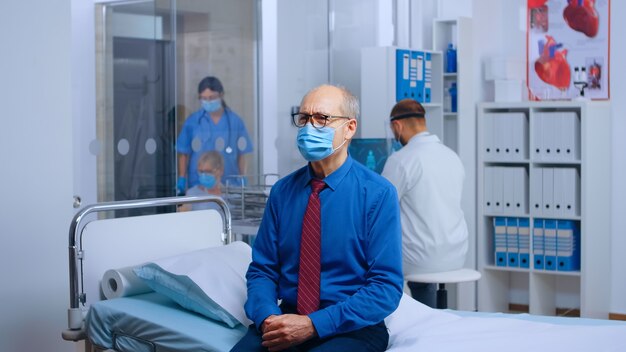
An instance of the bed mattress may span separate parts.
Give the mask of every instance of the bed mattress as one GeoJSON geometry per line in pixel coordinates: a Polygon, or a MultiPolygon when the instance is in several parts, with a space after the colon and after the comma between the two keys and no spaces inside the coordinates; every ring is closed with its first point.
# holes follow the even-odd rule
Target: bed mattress
{"type": "Polygon", "coordinates": [[[86,320],[86,327],[89,338],[94,345],[104,348],[111,348],[121,352],[142,352],[189,351],[229,351],[246,332],[246,328],[241,325],[231,328],[224,324],[186,310],[165,296],[153,292],[151,293],[97,302],[91,305],[86,320]]]}
{"type": "Polygon", "coordinates": [[[621,326],[626,326],[626,322],[613,320],[601,319],[570,317],[533,315],[526,313],[503,313],[481,312],[446,310],[444,311],[463,317],[497,318],[504,318],[515,319],[538,322],[561,325],[572,325],[595,326],[608,326],[612,325],[621,326]]]}
{"type": "MultiPolygon", "coordinates": [[[[572,352],[596,350],[609,351],[623,351],[623,346],[626,341],[626,323],[622,322],[594,319],[537,316],[526,314],[489,313],[431,309],[405,296],[401,302],[398,310],[386,320],[390,333],[390,352],[411,352],[424,350],[453,351],[465,350],[483,352],[565,350],[572,352]]],[[[204,351],[229,351],[246,332],[246,328],[241,325],[231,329],[226,325],[184,309],[158,292],[93,303],[86,319],[86,327],[89,338],[94,345],[123,352],[204,351]]]]}

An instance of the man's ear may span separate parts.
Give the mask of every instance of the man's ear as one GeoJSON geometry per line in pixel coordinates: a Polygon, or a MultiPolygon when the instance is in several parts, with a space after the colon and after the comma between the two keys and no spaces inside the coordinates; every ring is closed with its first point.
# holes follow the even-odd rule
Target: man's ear
{"type": "Polygon", "coordinates": [[[355,135],[358,124],[358,123],[357,119],[351,119],[346,126],[347,128],[347,132],[345,138],[348,139],[352,139],[354,136],[355,135]]]}
{"type": "Polygon", "coordinates": [[[392,120],[394,121],[390,121],[390,123],[393,128],[392,132],[394,130],[398,130],[401,124],[400,121],[396,120],[392,120]]]}

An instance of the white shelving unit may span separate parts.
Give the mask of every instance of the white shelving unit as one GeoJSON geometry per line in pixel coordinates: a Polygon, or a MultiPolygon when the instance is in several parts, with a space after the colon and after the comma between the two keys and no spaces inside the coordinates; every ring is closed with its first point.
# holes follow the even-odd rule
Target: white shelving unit
{"type": "MultiPolygon", "coordinates": [[[[457,112],[450,112],[444,103],[442,110],[443,127],[439,133],[434,131],[431,127],[431,121],[427,119],[428,128],[440,137],[444,143],[458,154],[464,166],[466,175],[463,191],[462,205],[469,232],[469,248],[465,267],[476,268],[476,209],[475,205],[476,193],[476,123],[476,113],[472,82],[474,78],[472,45],[473,41],[472,28],[472,19],[464,17],[454,19],[434,19],[433,24],[433,50],[442,53],[442,74],[441,96],[444,97],[446,91],[452,83],[456,83],[457,89],[457,112]],[[446,58],[445,54],[449,43],[453,44],[457,51],[457,72],[449,73],[445,72],[446,58]]],[[[456,309],[469,310],[476,310],[476,282],[451,285],[450,293],[451,301],[456,301],[456,309]]]]}
{"type": "Polygon", "coordinates": [[[444,143],[459,154],[463,151],[469,152],[474,148],[467,148],[470,142],[468,138],[471,133],[459,133],[475,126],[474,100],[472,86],[473,73],[472,68],[472,24],[470,18],[462,17],[455,19],[434,19],[433,24],[433,50],[441,52],[443,59],[442,72],[443,80],[441,96],[446,97],[446,92],[450,87],[452,83],[456,83],[457,89],[457,112],[451,112],[446,103],[443,107],[444,128],[442,137],[444,143]],[[444,72],[447,63],[446,50],[451,42],[457,50],[457,72],[444,72]]]}
{"type": "Polygon", "coordinates": [[[389,115],[396,102],[396,54],[397,50],[418,50],[430,54],[432,62],[431,91],[431,102],[422,104],[426,111],[428,126],[435,134],[442,135],[444,128],[444,122],[442,105],[443,101],[443,79],[442,75],[443,69],[443,60],[441,52],[417,49],[407,49],[395,47],[373,47],[361,49],[361,95],[360,99],[361,109],[361,118],[358,131],[360,138],[393,138],[389,129],[389,115]]]}
{"type": "Polygon", "coordinates": [[[608,318],[610,295],[610,185],[611,155],[610,106],[608,102],[562,101],[556,102],[483,103],[478,106],[478,178],[477,186],[478,232],[477,260],[482,276],[478,283],[478,311],[509,311],[515,305],[528,306],[530,314],[555,315],[558,309],[579,309],[581,317],[608,318]],[[580,230],[580,270],[574,271],[535,269],[533,250],[534,219],[573,221],[580,230]],[[530,225],[530,268],[497,266],[492,225],[494,217],[514,217],[528,220],[530,225]],[[486,167],[513,168],[524,168],[528,183],[519,194],[524,204],[498,207],[488,201],[493,196],[488,189],[494,184],[485,179],[486,167]],[[575,170],[580,180],[572,187],[578,196],[570,209],[559,208],[556,195],[546,196],[546,188],[540,188],[540,175],[545,175],[545,170],[575,170]],[[513,114],[523,115],[524,127],[511,129],[512,135],[504,133],[491,122],[513,114]],[[577,129],[566,128],[552,121],[564,114],[577,119],[577,129]],[[564,141],[574,141],[578,149],[562,148],[564,141]],[[509,142],[516,139],[522,143],[511,144],[522,148],[508,148],[509,142]],[[538,201],[539,196],[549,199],[544,204],[538,201]],[[540,144],[549,139],[550,146],[540,144]],[[558,205],[549,209],[548,204],[558,205]],[[547,134],[545,139],[540,134],[547,134]]]}

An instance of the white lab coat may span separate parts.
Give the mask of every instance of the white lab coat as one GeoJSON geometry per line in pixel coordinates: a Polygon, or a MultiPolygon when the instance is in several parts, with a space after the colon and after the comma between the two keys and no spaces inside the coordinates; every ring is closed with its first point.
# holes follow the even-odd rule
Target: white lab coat
{"type": "Polygon", "coordinates": [[[438,137],[427,132],[423,132],[412,137],[407,144],[388,158],[382,173],[397,189],[401,211],[401,223],[403,234],[403,266],[404,274],[439,272],[463,268],[468,248],[468,231],[461,205],[461,196],[465,172],[462,164],[456,153],[443,144],[438,137]]]}

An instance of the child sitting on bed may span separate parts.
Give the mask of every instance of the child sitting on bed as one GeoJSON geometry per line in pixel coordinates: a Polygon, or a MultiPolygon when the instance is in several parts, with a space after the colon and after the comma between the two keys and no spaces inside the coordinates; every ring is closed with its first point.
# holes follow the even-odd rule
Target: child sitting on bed
{"type": "MultiPolygon", "coordinates": [[[[186,191],[186,196],[202,196],[207,195],[222,196],[222,193],[220,180],[224,171],[224,163],[222,155],[216,151],[209,151],[202,154],[198,161],[197,168],[199,184],[191,188],[186,191]]],[[[204,202],[202,203],[186,204],[180,207],[181,211],[212,209],[218,209],[219,207],[215,202],[204,202]]]]}

